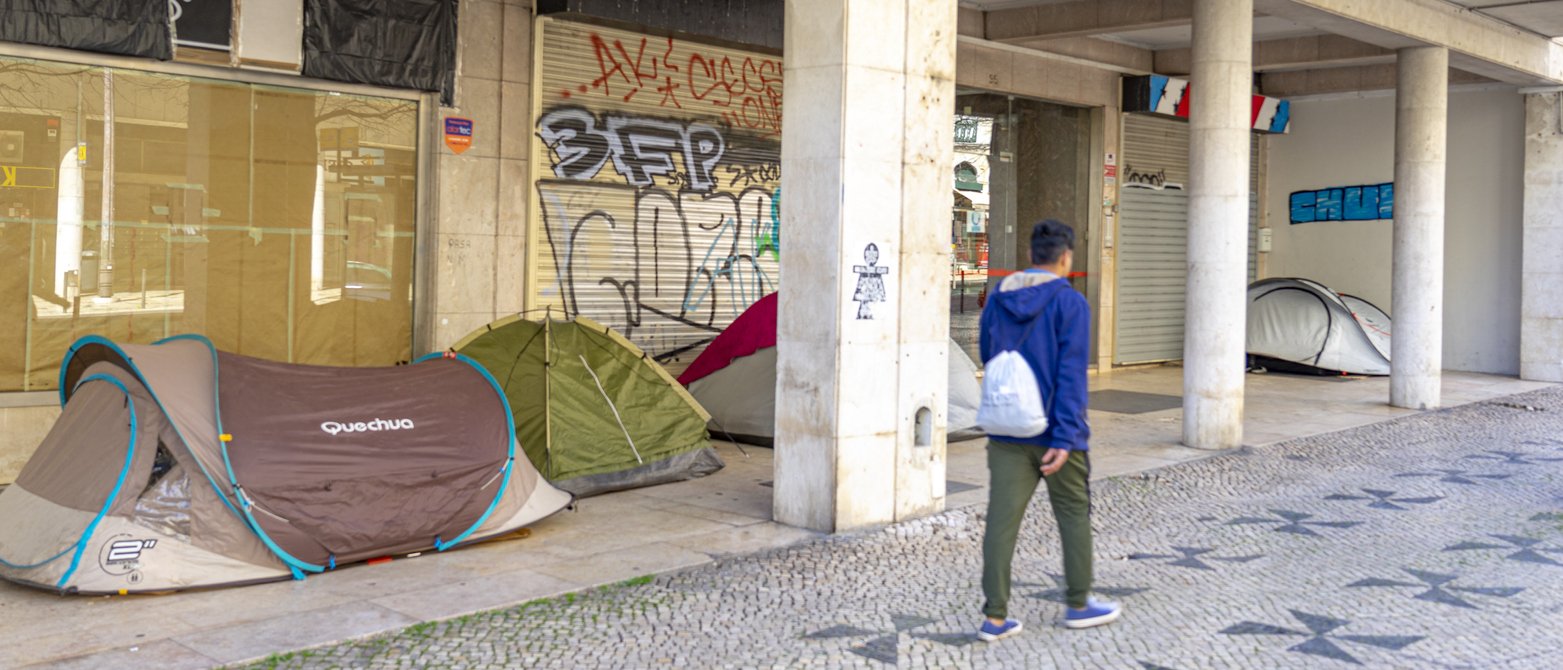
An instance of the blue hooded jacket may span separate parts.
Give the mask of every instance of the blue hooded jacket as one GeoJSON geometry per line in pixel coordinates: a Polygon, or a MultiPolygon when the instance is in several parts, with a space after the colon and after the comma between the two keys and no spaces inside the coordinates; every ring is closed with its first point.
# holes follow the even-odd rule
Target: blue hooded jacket
{"type": "Polygon", "coordinates": [[[985,363],[1004,350],[1016,349],[1030,365],[1038,380],[1050,427],[1040,435],[1031,437],[991,436],[1005,441],[1042,447],[1086,451],[1090,434],[1087,418],[1088,389],[1087,372],[1090,344],[1090,309],[1085,297],[1073,289],[1068,282],[1049,273],[1028,271],[1011,275],[1001,282],[997,292],[989,297],[980,319],[980,354],[985,363]],[[1024,334],[1027,338],[1023,344],[1017,342],[1024,334]]]}

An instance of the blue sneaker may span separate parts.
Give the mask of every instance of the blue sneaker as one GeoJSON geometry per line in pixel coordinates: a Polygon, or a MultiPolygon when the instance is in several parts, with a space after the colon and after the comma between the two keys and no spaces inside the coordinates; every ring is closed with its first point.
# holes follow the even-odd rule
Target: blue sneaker
{"type": "Polygon", "coordinates": [[[1018,620],[1008,619],[1001,625],[996,625],[985,619],[977,634],[979,639],[986,642],[991,642],[1012,636],[1021,632],[1022,624],[1018,620]]]}
{"type": "Polygon", "coordinates": [[[1067,608],[1064,624],[1066,628],[1075,629],[1081,629],[1108,624],[1118,619],[1121,613],[1120,605],[1114,603],[1101,601],[1091,598],[1084,609],[1067,608]]]}

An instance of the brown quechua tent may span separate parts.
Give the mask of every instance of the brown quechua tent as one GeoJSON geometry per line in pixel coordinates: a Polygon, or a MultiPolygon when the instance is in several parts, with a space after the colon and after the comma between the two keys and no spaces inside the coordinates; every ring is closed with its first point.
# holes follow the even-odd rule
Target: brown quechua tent
{"type": "Polygon", "coordinates": [[[0,577],[69,593],[153,592],[300,577],[368,558],[433,550],[504,534],[564,508],[571,497],[548,484],[518,451],[507,400],[484,369],[461,357],[447,354],[392,368],[334,368],[277,363],[216,351],[204,337],[180,336],[152,345],[119,345],[94,335],[77,342],[66,356],[60,376],[62,415],[13,485],[0,494],[0,577]]]}

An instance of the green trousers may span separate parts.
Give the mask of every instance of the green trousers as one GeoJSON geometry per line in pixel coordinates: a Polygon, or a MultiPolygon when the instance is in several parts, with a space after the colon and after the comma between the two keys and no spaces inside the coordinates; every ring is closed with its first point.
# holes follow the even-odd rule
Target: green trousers
{"type": "MultiPolygon", "coordinates": [[[[984,559],[983,586],[986,602],[982,611],[988,617],[1005,618],[1011,589],[1011,566],[1020,528],[1028,505],[1043,477],[1040,470],[1044,448],[990,439],[987,449],[990,474],[990,494],[983,548],[984,559]]],[[[1093,579],[1092,532],[1090,523],[1089,458],[1085,451],[1072,451],[1062,469],[1046,478],[1047,490],[1062,544],[1067,606],[1078,609],[1086,605],[1093,579]]]]}

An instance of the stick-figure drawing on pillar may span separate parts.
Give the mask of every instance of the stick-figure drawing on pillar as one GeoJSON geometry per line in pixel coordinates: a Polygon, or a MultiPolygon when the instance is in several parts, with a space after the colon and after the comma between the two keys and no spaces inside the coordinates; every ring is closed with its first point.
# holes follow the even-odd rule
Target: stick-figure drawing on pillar
{"type": "Polygon", "coordinates": [[[879,250],[875,244],[869,243],[865,248],[864,255],[865,265],[854,265],[851,270],[859,276],[852,300],[859,303],[857,320],[873,320],[871,307],[872,303],[886,301],[886,291],[883,276],[889,273],[889,267],[877,265],[879,258],[879,250]]]}

